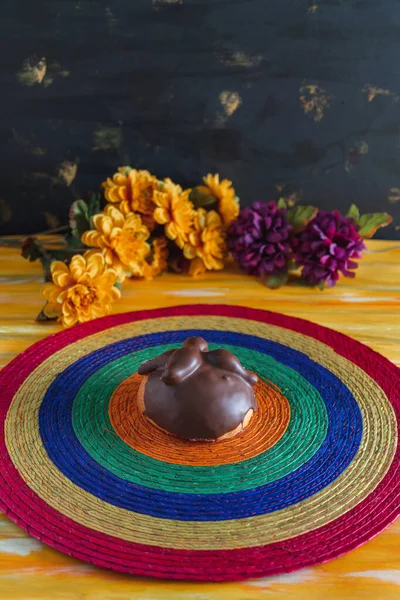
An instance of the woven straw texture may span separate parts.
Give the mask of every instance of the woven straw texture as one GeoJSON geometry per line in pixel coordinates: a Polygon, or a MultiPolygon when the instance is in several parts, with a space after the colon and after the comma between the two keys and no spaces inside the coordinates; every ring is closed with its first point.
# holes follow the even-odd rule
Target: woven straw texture
{"type": "Polygon", "coordinates": [[[400,480],[398,435],[400,370],[381,356],[354,340],[311,323],[264,311],[230,306],[198,305],[131,313],[101,319],[49,337],[28,349],[1,372],[0,508],[33,536],[63,552],[100,566],[139,575],[178,579],[237,580],[286,572],[334,558],[370,539],[396,518],[400,511],[400,480]],[[140,363],[182,343],[189,335],[200,335],[209,342],[210,348],[223,347],[236,354],[247,369],[257,372],[260,379],[256,387],[259,409],[244,432],[234,438],[214,443],[189,443],[166,434],[143,419],[135,402],[140,379],[136,372],[140,363]]]}

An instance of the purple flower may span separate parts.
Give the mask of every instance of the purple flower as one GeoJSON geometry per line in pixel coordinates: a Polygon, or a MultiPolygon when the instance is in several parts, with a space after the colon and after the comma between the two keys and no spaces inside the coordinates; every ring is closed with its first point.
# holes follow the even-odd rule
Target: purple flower
{"type": "Polygon", "coordinates": [[[278,274],[286,270],[288,256],[291,250],[289,239],[291,227],[286,220],[286,209],[278,209],[275,201],[268,202],[258,201],[240,211],[238,219],[231,224],[228,233],[228,247],[234,258],[247,273],[258,276],[278,274]]]}
{"type": "Polygon", "coordinates": [[[304,280],[314,285],[326,285],[330,287],[334,286],[342,273],[345,277],[354,277],[355,273],[351,271],[359,266],[353,259],[360,259],[365,246],[359,232],[359,228],[352,218],[343,217],[338,211],[329,212],[320,210],[316,217],[312,220],[298,237],[293,239],[294,258],[298,265],[303,266],[302,275],[304,280]]]}

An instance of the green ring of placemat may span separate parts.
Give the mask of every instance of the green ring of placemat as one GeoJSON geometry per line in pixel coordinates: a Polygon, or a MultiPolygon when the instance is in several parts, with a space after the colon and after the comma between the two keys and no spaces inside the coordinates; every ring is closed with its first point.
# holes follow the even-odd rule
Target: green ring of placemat
{"type": "MultiPolygon", "coordinates": [[[[223,345],[224,348],[236,354],[246,368],[257,372],[261,377],[274,383],[289,400],[291,408],[291,417],[287,431],[273,447],[255,457],[238,463],[214,466],[187,466],[162,462],[137,451],[124,442],[113,429],[108,413],[109,400],[116,387],[136,371],[140,364],[174,346],[172,345],[159,345],[130,354],[109,363],[90,377],[81,388],[75,399],[72,414],[74,430],[80,442],[93,459],[115,475],[138,485],[171,492],[212,494],[250,489],[269,483],[284,476],[298,468],[312,457],[325,439],[328,423],[326,408],[320,395],[312,385],[297,372],[265,354],[237,346],[223,345]]],[[[210,348],[215,348],[216,344],[210,344],[210,348]]]]}

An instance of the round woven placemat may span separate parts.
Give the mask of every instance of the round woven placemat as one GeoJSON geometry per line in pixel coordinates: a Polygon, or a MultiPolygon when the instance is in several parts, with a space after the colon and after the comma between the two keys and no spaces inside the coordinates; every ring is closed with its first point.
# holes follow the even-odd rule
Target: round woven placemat
{"type": "Polygon", "coordinates": [[[398,438],[400,371],[386,359],[352,339],[312,323],[264,311],[232,306],[197,305],[130,313],[101,319],[49,337],[26,350],[0,373],[0,508],[34,537],[63,552],[100,566],[144,576],[215,581],[236,580],[286,572],[334,558],[369,540],[397,517],[400,511],[400,479],[398,438]],[[135,400],[140,379],[136,373],[140,363],[170,348],[177,347],[190,335],[201,335],[212,348],[223,347],[235,353],[247,369],[257,372],[260,378],[256,387],[259,409],[245,431],[232,439],[209,444],[185,442],[161,432],[140,416],[135,400]]]}

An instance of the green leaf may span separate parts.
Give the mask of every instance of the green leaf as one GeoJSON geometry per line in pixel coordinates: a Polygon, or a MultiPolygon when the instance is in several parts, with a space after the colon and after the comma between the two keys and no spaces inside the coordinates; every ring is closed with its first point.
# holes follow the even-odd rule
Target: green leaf
{"type": "Polygon", "coordinates": [[[278,199],[277,204],[277,208],[280,209],[286,209],[288,208],[286,200],[282,197],[278,199]]]}
{"type": "Polygon", "coordinates": [[[189,200],[194,204],[195,209],[202,208],[209,210],[211,210],[217,206],[218,202],[217,198],[211,195],[209,195],[197,188],[193,188],[189,196],[189,200]]]}
{"type": "Polygon", "coordinates": [[[76,250],[77,252],[82,251],[82,247],[84,247],[84,246],[81,240],[73,235],[71,229],[64,237],[65,240],[70,251],[74,251],[76,250]]]}
{"type": "Polygon", "coordinates": [[[52,252],[46,249],[36,238],[32,237],[28,237],[23,244],[21,250],[21,255],[25,258],[31,262],[38,260],[40,260],[43,268],[45,281],[51,281],[50,266],[51,263],[54,258],[52,252]]]}
{"type": "Polygon", "coordinates": [[[47,256],[47,252],[40,242],[36,238],[32,237],[28,237],[24,242],[21,248],[21,254],[23,257],[31,262],[42,259],[43,257],[47,256]]]}
{"type": "Polygon", "coordinates": [[[351,204],[351,205],[346,215],[346,217],[351,218],[353,218],[356,223],[358,223],[360,217],[360,213],[358,208],[355,204],[351,204]]]}
{"type": "Polygon", "coordinates": [[[51,281],[51,275],[50,266],[52,262],[56,260],[68,263],[74,254],[78,254],[82,252],[82,243],[80,249],[73,249],[69,248],[63,249],[46,249],[36,238],[30,237],[27,238],[22,246],[21,253],[23,257],[32,262],[40,260],[44,271],[45,281],[51,281]]]}
{"type": "Polygon", "coordinates": [[[265,285],[269,288],[272,289],[276,289],[286,284],[286,283],[288,279],[288,273],[286,270],[285,272],[277,274],[271,275],[266,275],[262,276],[262,280],[265,285]]]}
{"type": "Polygon", "coordinates": [[[293,233],[297,234],[304,230],[308,224],[316,215],[318,211],[318,208],[308,205],[299,205],[291,208],[287,211],[286,215],[289,222],[293,228],[293,233]]]}
{"type": "Polygon", "coordinates": [[[88,202],[88,217],[90,218],[96,214],[100,213],[101,211],[100,202],[100,198],[99,194],[92,194],[88,202]]]}
{"type": "Polygon", "coordinates": [[[76,200],[72,205],[70,211],[69,225],[71,232],[71,236],[66,236],[66,238],[70,247],[77,247],[76,243],[72,241],[71,237],[79,241],[79,246],[82,246],[81,239],[83,233],[91,228],[92,224],[92,216],[101,212],[100,201],[100,197],[97,193],[92,195],[87,202],[81,199],[76,200]]]}
{"type": "Polygon", "coordinates": [[[299,269],[299,266],[295,260],[291,259],[290,259],[288,263],[288,271],[294,271],[299,269]]]}
{"type": "Polygon", "coordinates": [[[321,290],[325,290],[326,286],[325,282],[321,282],[317,284],[311,282],[306,280],[301,277],[296,282],[298,286],[302,287],[313,288],[313,289],[317,288],[321,290]]]}
{"type": "Polygon", "coordinates": [[[84,200],[79,199],[73,203],[70,209],[69,225],[73,236],[80,240],[83,233],[90,229],[90,221],[89,210],[88,206],[84,200]]]}
{"type": "Polygon", "coordinates": [[[44,273],[44,278],[45,282],[51,282],[52,278],[50,266],[53,261],[51,258],[49,259],[42,259],[41,262],[44,273]]]}
{"type": "Polygon", "coordinates": [[[388,225],[392,222],[393,218],[387,213],[369,213],[361,216],[358,222],[360,228],[359,232],[362,238],[366,239],[370,238],[374,235],[378,228],[384,227],[388,225]]]}
{"type": "Polygon", "coordinates": [[[54,250],[48,251],[51,257],[51,261],[61,261],[67,264],[69,263],[73,256],[77,254],[81,254],[84,250],[84,248],[80,247],[80,249],[75,251],[75,250],[67,248],[66,249],[54,250]]]}

